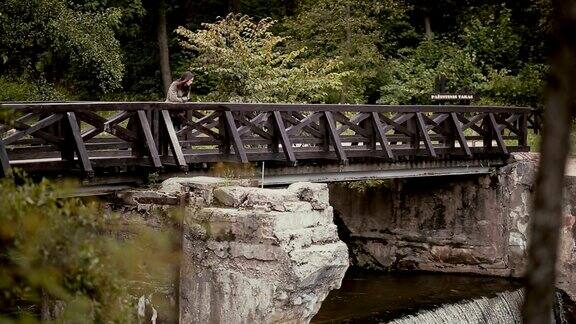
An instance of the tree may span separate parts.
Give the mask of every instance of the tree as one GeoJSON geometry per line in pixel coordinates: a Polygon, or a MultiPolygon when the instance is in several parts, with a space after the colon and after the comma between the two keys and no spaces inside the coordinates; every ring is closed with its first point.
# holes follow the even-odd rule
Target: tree
{"type": "Polygon", "coordinates": [[[194,55],[189,67],[198,75],[197,79],[207,85],[206,94],[202,100],[218,101],[261,102],[327,102],[333,93],[338,93],[342,86],[342,78],[347,75],[346,72],[336,72],[340,65],[339,61],[333,60],[323,61],[310,59],[301,61],[297,59],[305,54],[305,49],[286,51],[280,47],[287,38],[274,35],[270,30],[275,22],[269,18],[254,22],[248,15],[231,14],[215,23],[203,25],[204,29],[194,32],[182,27],[178,28],[177,32],[182,38],[181,46],[194,55]]]}
{"type": "Polygon", "coordinates": [[[119,25],[122,11],[114,8],[108,8],[104,10],[85,10],[82,6],[61,0],[35,0],[27,1],[7,0],[0,3],[0,32],[3,36],[0,40],[0,52],[3,59],[2,71],[17,75],[28,74],[33,78],[44,76],[50,80],[63,81],[73,74],[73,81],[82,81],[106,91],[118,88],[124,72],[119,43],[115,37],[114,29],[119,25]]]}
{"type": "Polygon", "coordinates": [[[397,24],[403,16],[405,8],[398,2],[390,0],[386,1],[322,0],[318,1],[303,1],[296,15],[286,20],[282,26],[286,29],[285,34],[289,36],[288,43],[289,48],[294,49],[305,47],[308,51],[308,57],[324,59],[339,59],[343,61],[342,70],[347,71],[352,71],[345,80],[345,84],[340,95],[339,102],[364,102],[378,86],[374,89],[368,89],[379,78],[384,58],[380,49],[386,50],[390,46],[394,46],[388,36],[393,26],[397,24]]]}
{"type": "Polygon", "coordinates": [[[570,146],[569,137],[576,106],[576,44],[576,36],[573,32],[576,28],[576,1],[560,1],[554,1],[553,21],[554,49],[551,59],[551,70],[547,96],[542,139],[541,157],[535,185],[533,205],[530,222],[527,272],[525,278],[525,300],[523,308],[524,323],[545,324],[551,322],[555,294],[556,270],[559,236],[562,219],[562,202],[566,162],[570,146]]]}
{"type": "Polygon", "coordinates": [[[386,63],[387,79],[381,90],[380,102],[384,104],[427,104],[431,93],[435,92],[435,80],[442,75],[447,81],[446,88],[447,92],[471,92],[479,89],[486,80],[480,69],[476,66],[473,56],[468,52],[449,42],[432,39],[423,41],[416,49],[402,49],[400,58],[392,58],[386,63]]]}
{"type": "Polygon", "coordinates": [[[461,39],[464,43],[475,56],[477,63],[480,67],[488,66],[498,69],[506,68],[509,69],[517,69],[520,62],[518,62],[521,43],[520,35],[515,31],[512,25],[512,15],[511,10],[505,7],[495,11],[493,7],[482,7],[477,9],[472,13],[463,16],[462,31],[461,39]]]}
{"type": "Polygon", "coordinates": [[[156,2],[158,7],[157,12],[158,12],[157,23],[157,36],[159,52],[160,70],[163,85],[165,94],[167,93],[172,80],[170,64],[168,40],[166,18],[166,5],[164,0],[160,0],[156,2]]]}

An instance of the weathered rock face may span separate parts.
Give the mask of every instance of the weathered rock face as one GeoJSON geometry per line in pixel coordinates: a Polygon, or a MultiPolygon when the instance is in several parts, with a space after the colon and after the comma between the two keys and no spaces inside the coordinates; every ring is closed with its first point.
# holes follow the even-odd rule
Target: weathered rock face
{"type": "Polygon", "coordinates": [[[192,204],[186,213],[183,240],[183,255],[180,278],[180,322],[185,323],[259,323],[282,322],[307,323],[317,311],[330,290],[339,288],[348,265],[348,251],[346,245],[338,238],[337,229],[333,222],[333,213],[328,201],[328,187],[322,184],[300,183],[285,189],[262,189],[239,186],[203,185],[192,186],[189,193],[192,204]]]}
{"type": "MultiPolygon", "coordinates": [[[[421,270],[443,272],[456,272],[518,277],[523,274],[526,259],[527,231],[532,184],[537,166],[534,156],[527,154],[514,155],[516,161],[501,169],[495,174],[487,176],[398,180],[359,190],[343,184],[330,185],[330,202],[341,225],[341,236],[349,245],[354,262],[358,266],[402,270],[421,270]]],[[[561,240],[559,268],[559,286],[576,298],[576,228],[574,224],[576,212],[576,178],[569,178],[566,190],[566,205],[561,240]]]]}

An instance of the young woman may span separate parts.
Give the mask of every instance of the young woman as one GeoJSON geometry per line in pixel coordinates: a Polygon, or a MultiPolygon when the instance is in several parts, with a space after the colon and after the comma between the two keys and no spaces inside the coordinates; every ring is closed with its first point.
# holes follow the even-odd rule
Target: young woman
{"type": "Polygon", "coordinates": [[[166,102],[175,102],[184,103],[189,100],[190,91],[192,83],[194,79],[192,72],[186,71],[180,78],[171,83],[167,93],[166,102]]]}
{"type": "MultiPolygon", "coordinates": [[[[168,90],[165,102],[169,102],[184,103],[188,102],[190,93],[191,85],[194,79],[192,72],[186,71],[180,78],[172,82],[168,90]]],[[[182,111],[171,111],[170,114],[173,119],[173,123],[176,130],[180,130],[185,122],[186,116],[186,111],[182,110],[182,111]]]]}

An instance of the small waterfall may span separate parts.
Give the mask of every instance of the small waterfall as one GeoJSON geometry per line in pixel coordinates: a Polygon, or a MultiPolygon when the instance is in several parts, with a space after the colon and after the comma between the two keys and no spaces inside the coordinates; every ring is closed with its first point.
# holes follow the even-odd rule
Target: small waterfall
{"type": "Polygon", "coordinates": [[[521,309],[523,301],[523,290],[499,293],[496,297],[490,298],[482,298],[461,303],[445,305],[435,309],[426,311],[422,311],[415,315],[409,316],[389,322],[395,324],[419,324],[423,323],[430,324],[464,323],[477,324],[484,323],[489,324],[522,323],[521,313],[521,309]]]}

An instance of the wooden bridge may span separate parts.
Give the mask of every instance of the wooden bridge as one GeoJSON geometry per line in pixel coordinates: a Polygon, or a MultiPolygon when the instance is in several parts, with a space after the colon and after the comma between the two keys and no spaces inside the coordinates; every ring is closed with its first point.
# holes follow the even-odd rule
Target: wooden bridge
{"type": "Polygon", "coordinates": [[[0,103],[0,174],[10,174],[12,168],[20,168],[32,173],[70,175],[77,174],[87,178],[146,173],[160,171],[202,173],[216,162],[237,162],[241,163],[266,162],[266,166],[280,170],[312,170],[320,175],[325,167],[332,166],[331,172],[339,173],[360,165],[372,165],[373,172],[387,168],[406,170],[415,169],[422,165],[437,165],[465,167],[502,163],[511,152],[528,151],[527,136],[529,128],[535,128],[534,109],[521,107],[476,106],[400,106],[376,105],[284,104],[216,103],[111,102],[46,102],[42,103],[0,103]]]}

